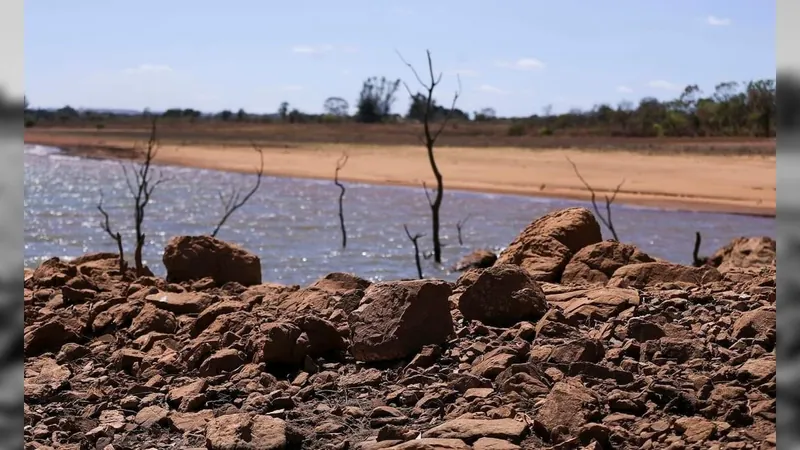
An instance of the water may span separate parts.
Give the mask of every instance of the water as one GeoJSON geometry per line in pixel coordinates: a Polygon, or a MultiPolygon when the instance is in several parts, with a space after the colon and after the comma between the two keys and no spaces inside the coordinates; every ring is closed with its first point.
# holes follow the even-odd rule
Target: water
{"type": "MultiPolygon", "coordinates": [[[[351,272],[372,280],[407,278],[416,276],[412,246],[402,227],[407,223],[412,233],[426,233],[419,241],[424,250],[430,249],[430,213],[423,189],[348,183],[344,206],[348,233],[348,248],[342,251],[338,217],[338,189],[329,181],[265,177],[259,190],[248,203],[233,214],[217,237],[234,242],[261,256],[264,281],[305,285],[332,271],[351,272]]],[[[89,252],[116,252],[116,245],[99,226],[101,216],[96,207],[101,194],[113,228],[123,233],[128,255],[132,255],[132,203],[120,162],[82,159],[61,154],[55,148],[25,146],[25,249],[25,267],[34,267],[51,256],[70,258],[89,252]]],[[[253,185],[256,176],[215,171],[173,167],[159,168],[170,181],[159,186],[147,210],[144,225],[147,243],[144,250],[145,263],[158,275],[165,275],[161,259],[164,244],[174,235],[210,234],[222,212],[219,190],[227,192],[236,187],[245,191],[253,185]]],[[[702,254],[709,254],[735,237],[745,235],[775,235],[775,219],[693,212],[683,212],[619,205],[614,207],[614,222],[621,240],[635,244],[648,253],[671,261],[688,263],[691,259],[695,230],[703,234],[702,254]]],[[[517,196],[446,191],[442,210],[443,257],[446,268],[475,248],[503,249],[530,221],[553,210],[576,205],[591,206],[585,202],[517,196]],[[471,214],[463,229],[464,246],[458,246],[456,223],[471,214]]],[[[424,261],[424,275],[455,279],[457,275],[424,261]]]]}

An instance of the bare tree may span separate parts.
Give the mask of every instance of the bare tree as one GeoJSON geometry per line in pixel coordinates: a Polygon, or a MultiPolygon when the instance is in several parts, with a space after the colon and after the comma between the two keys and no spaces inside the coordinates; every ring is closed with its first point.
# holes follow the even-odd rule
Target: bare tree
{"type": "Polygon", "coordinates": [[[134,213],[136,242],[134,257],[136,275],[141,276],[146,273],[142,261],[142,252],[146,237],[142,227],[145,215],[145,208],[149,203],[156,188],[167,180],[159,172],[152,168],[153,161],[157,154],[159,146],[157,136],[156,118],[152,118],[151,129],[143,161],[134,169],[129,170],[126,166],[122,165],[127,185],[130,192],[134,199],[135,207],[134,213]]]}
{"type": "Polygon", "coordinates": [[[338,213],[340,222],[340,226],[342,234],[342,248],[346,248],[347,242],[347,235],[343,211],[343,199],[346,192],[346,188],[339,180],[338,175],[341,169],[343,169],[347,162],[349,157],[346,153],[344,153],[337,162],[335,172],[334,182],[336,186],[338,186],[340,190],[340,194],[338,198],[338,206],[339,210],[338,213]]]}
{"type": "Polygon", "coordinates": [[[264,170],[264,158],[262,148],[254,143],[250,143],[259,154],[260,164],[257,173],[257,177],[255,185],[242,197],[242,192],[237,189],[233,188],[226,198],[221,191],[217,194],[222,204],[224,212],[222,216],[210,236],[215,238],[221,228],[232,214],[246,203],[256,193],[260,186],[264,170]]]}
{"type": "Polygon", "coordinates": [[[423,278],[419,248],[418,239],[425,235],[418,233],[412,236],[406,224],[403,225],[403,226],[407,236],[412,243],[414,247],[415,255],[415,262],[418,274],[418,278],[421,279],[423,278]]]}
{"type": "Polygon", "coordinates": [[[123,279],[126,278],[126,264],[124,256],[124,251],[122,238],[120,233],[111,231],[109,214],[103,209],[103,194],[101,190],[100,195],[100,199],[98,203],[97,208],[104,218],[100,225],[103,230],[116,242],[118,250],[119,264],[119,270],[123,279]]]}
{"type": "Polygon", "coordinates": [[[465,218],[458,221],[456,225],[457,230],[457,234],[459,245],[463,246],[462,229],[463,227],[470,218],[472,214],[468,214],[465,218]]]}
{"type": "Polygon", "coordinates": [[[606,215],[604,216],[600,211],[596,201],[596,194],[594,190],[581,175],[576,164],[568,157],[566,158],[572,166],[577,176],[591,194],[591,201],[598,218],[611,233],[615,241],[620,241],[614,227],[612,218],[611,207],[617,195],[625,181],[625,178],[617,185],[611,197],[605,194],[606,210],[606,215]]]}
{"type": "MultiPolygon", "coordinates": [[[[443,177],[435,161],[434,148],[437,140],[452,116],[461,90],[461,82],[458,78],[459,87],[454,96],[449,110],[441,122],[437,130],[431,130],[432,116],[434,112],[434,101],[433,96],[435,88],[441,81],[442,73],[435,77],[432,64],[431,53],[428,49],[427,57],[430,81],[427,83],[423,81],[414,67],[403,58],[401,54],[397,52],[399,57],[410,69],[419,83],[425,90],[425,107],[423,113],[423,135],[421,139],[427,150],[428,159],[437,184],[434,198],[432,200],[426,186],[425,191],[432,213],[432,233],[434,261],[441,264],[440,217],[440,209],[443,197],[443,177]]],[[[412,100],[416,97],[405,81],[404,85],[412,100]]]]}

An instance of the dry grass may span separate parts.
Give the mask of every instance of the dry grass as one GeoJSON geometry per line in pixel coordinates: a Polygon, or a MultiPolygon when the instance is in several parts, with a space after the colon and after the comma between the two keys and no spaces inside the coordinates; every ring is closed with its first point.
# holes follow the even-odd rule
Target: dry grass
{"type": "MultiPolygon", "coordinates": [[[[163,120],[159,123],[159,136],[162,143],[169,145],[233,145],[247,145],[252,139],[267,145],[291,146],[295,144],[364,144],[384,146],[397,146],[419,145],[420,128],[419,124],[368,124],[346,123],[318,124],[275,124],[208,122],[192,122],[163,120]]],[[[508,123],[461,123],[449,124],[437,145],[441,146],[482,148],[491,147],[511,147],[533,149],[613,149],[652,153],[728,154],[733,155],[775,155],[775,139],[748,138],[640,138],[593,136],[586,131],[568,135],[540,136],[536,135],[508,136],[508,123]]],[[[25,130],[26,141],[56,136],[102,140],[146,140],[149,130],[147,124],[135,122],[115,122],[100,130],[93,125],[38,127],[25,130]]]]}

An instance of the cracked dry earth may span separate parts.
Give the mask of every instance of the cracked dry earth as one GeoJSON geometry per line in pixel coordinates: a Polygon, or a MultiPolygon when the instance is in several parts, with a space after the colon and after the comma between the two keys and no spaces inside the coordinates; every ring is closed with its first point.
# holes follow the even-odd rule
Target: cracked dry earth
{"type": "Polygon", "coordinates": [[[25,449],[34,449],[470,449],[767,449],[775,447],[776,375],[775,242],[768,238],[739,238],[717,252],[704,267],[688,267],[659,260],[628,244],[602,240],[595,216],[583,208],[569,208],[535,220],[514,240],[490,268],[467,270],[456,283],[433,280],[373,282],[336,272],[307,287],[262,284],[259,258],[240,248],[206,236],[172,238],[164,253],[167,278],[121,276],[114,254],[90,254],[68,262],[53,258],[25,274],[25,449]]]}

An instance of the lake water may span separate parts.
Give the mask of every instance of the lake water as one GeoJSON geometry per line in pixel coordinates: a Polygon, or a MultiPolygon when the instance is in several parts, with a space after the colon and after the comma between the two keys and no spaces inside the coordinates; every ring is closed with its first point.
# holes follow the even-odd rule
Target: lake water
{"type": "MultiPolygon", "coordinates": [[[[338,190],[331,181],[265,177],[259,190],[248,203],[233,214],[217,237],[234,242],[261,256],[264,281],[305,285],[332,271],[351,272],[372,280],[415,277],[413,248],[403,229],[405,223],[413,233],[426,233],[419,241],[423,250],[430,249],[430,211],[422,188],[379,186],[348,183],[344,206],[348,233],[348,247],[342,251],[338,217],[338,190]]],[[[25,146],[25,181],[24,185],[25,267],[34,267],[49,256],[72,258],[87,252],[116,252],[116,245],[99,227],[101,216],[96,207],[102,191],[112,227],[124,233],[128,255],[132,255],[132,203],[120,162],[84,159],[63,155],[56,149],[38,146],[25,146]]],[[[579,205],[592,207],[586,202],[518,196],[446,191],[442,211],[443,258],[445,268],[438,268],[430,261],[423,262],[425,275],[454,280],[458,276],[445,269],[475,248],[503,249],[531,220],[556,209],[579,205]],[[456,223],[471,214],[463,229],[464,246],[458,246],[456,223]]],[[[174,235],[210,234],[222,212],[219,190],[250,189],[256,176],[215,171],[173,167],[159,167],[170,182],[160,185],[147,209],[144,228],[147,239],[143,258],[156,275],[165,275],[161,260],[164,244],[174,235]]],[[[621,240],[635,244],[649,254],[677,262],[688,263],[691,259],[695,230],[703,234],[702,254],[709,254],[736,236],[763,235],[775,237],[775,219],[721,214],[672,211],[621,205],[613,206],[614,222],[621,240]]]]}

